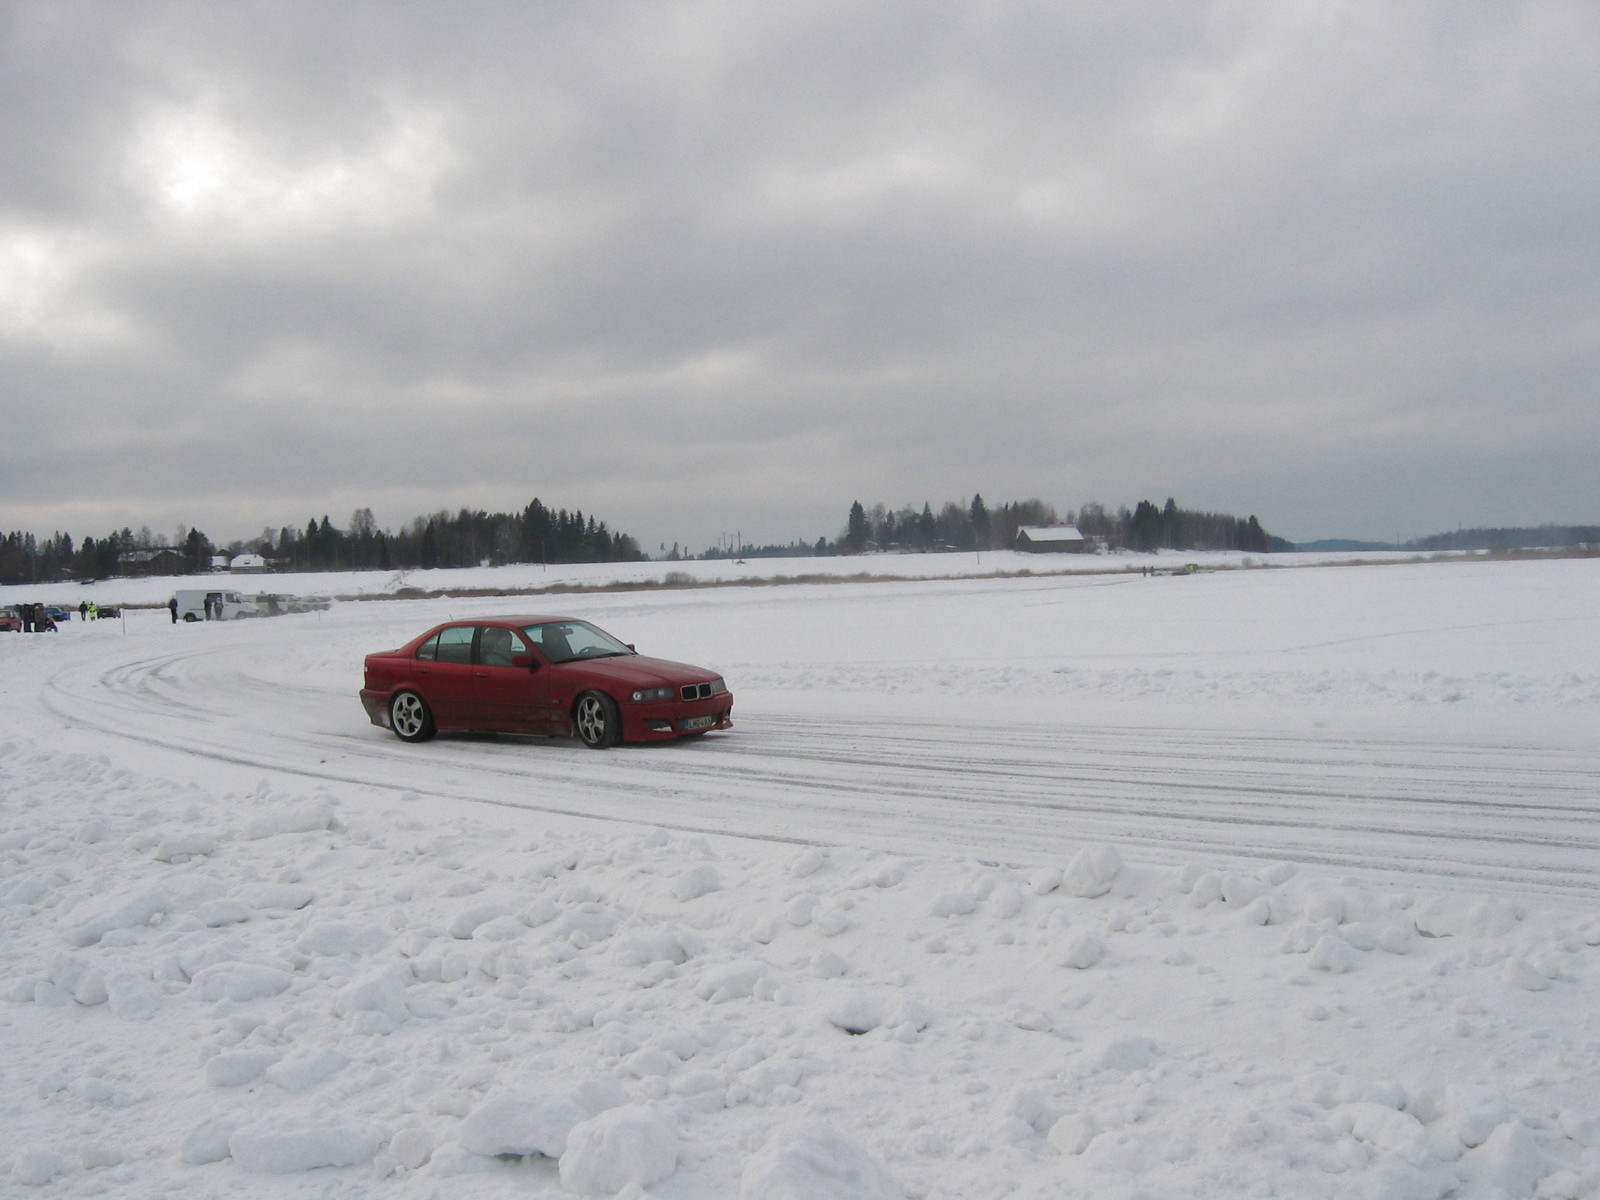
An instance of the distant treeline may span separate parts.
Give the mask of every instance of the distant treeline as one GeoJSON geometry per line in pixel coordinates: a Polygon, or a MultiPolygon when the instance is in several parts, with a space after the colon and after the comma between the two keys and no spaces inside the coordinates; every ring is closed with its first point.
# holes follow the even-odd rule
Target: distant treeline
{"type": "Polygon", "coordinates": [[[303,532],[286,526],[274,536],[269,530],[252,543],[238,545],[238,551],[254,551],[293,570],[383,569],[461,567],[518,562],[580,563],[585,562],[634,561],[645,558],[633,536],[610,530],[605,522],[577,511],[547,509],[536,497],[519,513],[491,513],[463,508],[453,515],[445,511],[414,519],[397,533],[377,529],[371,509],[357,509],[347,530],[333,528],[327,516],[309,523],[303,532]]]}
{"type": "Polygon", "coordinates": [[[1123,507],[1112,513],[1096,502],[1062,516],[1050,505],[1036,498],[990,508],[978,494],[969,503],[946,502],[936,513],[926,501],[919,512],[913,505],[892,511],[880,504],[868,509],[857,500],[850,508],[844,528],[830,548],[825,538],[817,544],[817,553],[855,554],[871,550],[888,551],[976,550],[1014,547],[1020,527],[1070,525],[1112,549],[1239,550],[1264,553],[1290,545],[1268,534],[1253,515],[1244,520],[1230,515],[1182,509],[1169,497],[1162,508],[1142,499],[1133,510],[1123,507]]]}
{"type": "Polygon", "coordinates": [[[610,530],[605,522],[578,510],[548,509],[536,498],[519,513],[490,513],[465,509],[417,517],[396,533],[378,529],[370,508],[357,509],[347,529],[334,528],[328,516],[309,521],[303,530],[291,526],[219,547],[198,529],[180,529],[175,539],[125,528],[100,538],[86,537],[76,545],[70,535],[58,532],[46,539],[15,531],[0,539],[0,583],[11,584],[66,578],[93,579],[140,573],[185,574],[209,570],[213,555],[258,553],[280,570],[396,569],[475,566],[482,563],[635,561],[644,558],[634,537],[610,530]]]}
{"type": "Polygon", "coordinates": [[[1408,542],[1406,548],[1427,551],[1462,550],[1500,550],[1600,546],[1600,525],[1572,526],[1545,525],[1537,527],[1505,528],[1476,528],[1438,534],[1408,542]]]}

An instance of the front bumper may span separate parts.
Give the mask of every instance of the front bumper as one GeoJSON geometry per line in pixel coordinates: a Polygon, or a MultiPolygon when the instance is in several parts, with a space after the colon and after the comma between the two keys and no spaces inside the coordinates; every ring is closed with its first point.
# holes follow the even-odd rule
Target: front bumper
{"type": "Polygon", "coordinates": [[[683,736],[733,728],[731,693],[725,693],[707,700],[688,703],[677,701],[642,703],[622,702],[624,738],[630,741],[658,741],[675,739],[683,736]]]}

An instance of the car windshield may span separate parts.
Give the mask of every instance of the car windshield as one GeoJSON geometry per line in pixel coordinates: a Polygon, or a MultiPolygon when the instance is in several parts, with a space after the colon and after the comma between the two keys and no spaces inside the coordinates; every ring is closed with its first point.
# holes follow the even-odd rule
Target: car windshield
{"type": "Polygon", "coordinates": [[[634,653],[628,646],[596,627],[584,621],[562,621],[524,627],[523,632],[530,642],[539,648],[550,663],[557,664],[576,660],[627,655],[634,653]]]}

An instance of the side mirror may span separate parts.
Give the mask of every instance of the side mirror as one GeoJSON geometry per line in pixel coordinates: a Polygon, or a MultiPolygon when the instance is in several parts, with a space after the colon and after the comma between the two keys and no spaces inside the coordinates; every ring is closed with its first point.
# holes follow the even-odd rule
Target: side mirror
{"type": "Polygon", "coordinates": [[[512,656],[511,665],[515,668],[523,668],[531,671],[539,669],[537,660],[534,656],[527,654],[518,654],[512,656]]]}
{"type": "Polygon", "coordinates": [[[637,653],[635,645],[630,642],[627,646],[628,650],[637,653]]]}

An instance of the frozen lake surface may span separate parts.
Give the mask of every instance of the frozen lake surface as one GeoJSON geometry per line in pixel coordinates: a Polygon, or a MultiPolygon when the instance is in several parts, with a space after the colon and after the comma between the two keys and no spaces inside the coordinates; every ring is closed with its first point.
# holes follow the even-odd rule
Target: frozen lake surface
{"type": "MultiPolygon", "coordinates": [[[[8,1069],[0,1082],[0,1169],[50,1192],[306,1195],[956,1196],[1587,1196],[1600,1185],[1596,971],[1600,958],[1600,561],[1495,561],[987,577],[1013,562],[870,559],[904,580],[338,603],[322,614],[172,627],[161,610],[0,641],[9,704],[0,726],[0,919],[8,1069]],[[736,693],[735,731],[684,744],[591,752],[567,741],[459,735],[413,747],[368,724],[357,700],[361,658],[447,618],[511,611],[582,615],[651,653],[720,669],[736,693]]],[[[251,589],[352,594],[409,586],[530,587],[534,567],[433,578],[263,579],[251,589]]],[[[139,580],[121,600],[158,602],[172,584],[139,580]]],[[[730,564],[694,564],[688,573],[729,581],[730,564]]],[[[580,568],[571,582],[603,585],[606,568],[580,568]]],[[[679,563],[627,568],[648,580],[679,563]]]]}

